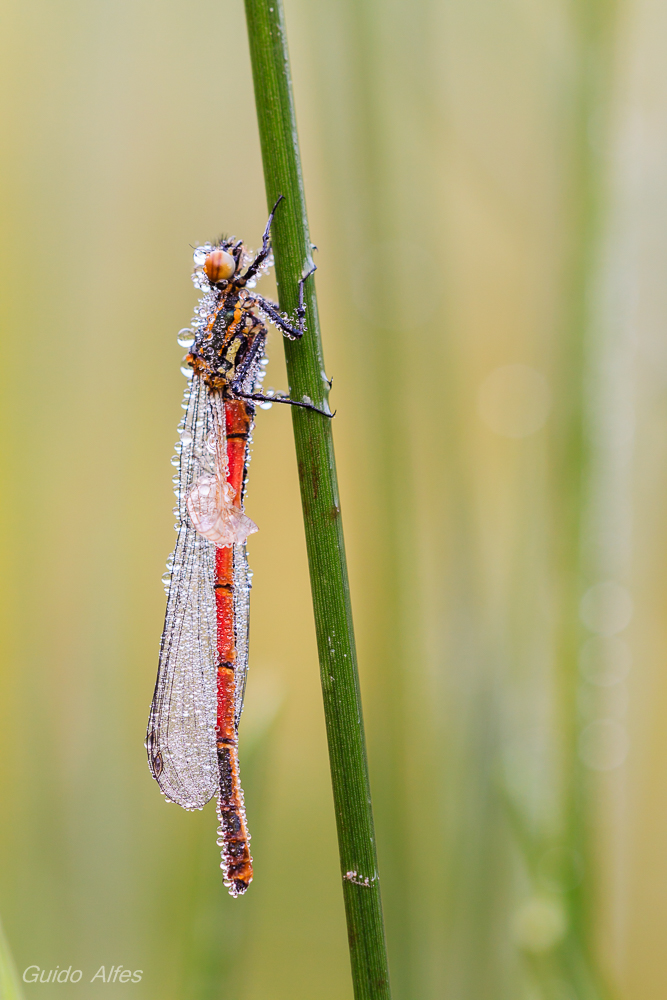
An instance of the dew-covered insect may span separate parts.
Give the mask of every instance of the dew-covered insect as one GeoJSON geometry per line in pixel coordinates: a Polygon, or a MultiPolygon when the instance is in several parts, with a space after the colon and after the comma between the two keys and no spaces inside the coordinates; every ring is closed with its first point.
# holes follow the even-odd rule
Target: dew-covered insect
{"type": "Polygon", "coordinates": [[[194,282],[202,292],[192,328],[179,332],[179,343],[189,349],[182,370],[190,380],[182,402],[187,413],[180,425],[174,476],[178,539],[164,578],[168,596],[156,686],[149,719],[146,743],[150,769],[166,798],[189,810],[200,809],[216,794],[224,882],[233,897],[245,892],[253,876],[238,760],[238,726],[242,708],[247,668],[250,575],[246,552],[246,538],[258,528],[244,511],[250,439],[256,404],[266,408],[276,401],[331,416],[307,398],[300,400],[261,391],[266,362],[267,319],[289,338],[298,339],[305,333],[304,284],[316,268],[306,271],[299,284],[299,303],[294,318],[283,314],[277,305],[252,291],[257,279],[271,264],[270,229],[280,198],[270,214],[260,250],[253,259],[240,240],[225,239],[196,248],[194,282]]]}

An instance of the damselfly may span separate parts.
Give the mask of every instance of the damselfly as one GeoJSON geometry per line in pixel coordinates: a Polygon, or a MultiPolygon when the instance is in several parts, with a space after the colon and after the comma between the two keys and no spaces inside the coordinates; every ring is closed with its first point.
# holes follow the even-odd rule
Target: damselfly
{"type": "Polygon", "coordinates": [[[238,725],[242,709],[247,668],[250,575],[246,553],[246,538],[258,528],[244,512],[250,439],[256,403],[263,407],[279,401],[331,416],[306,397],[300,400],[260,391],[266,363],[267,319],[290,339],[300,338],[305,330],[304,284],[315,268],[304,274],[299,284],[299,302],[294,319],[282,313],[277,305],[250,290],[271,264],[270,229],[279,199],[270,215],[259,252],[252,258],[241,241],[226,239],[196,248],[193,280],[202,293],[192,328],[179,333],[179,343],[189,349],[182,370],[190,380],[184,396],[185,417],[179,426],[180,440],[176,447],[177,543],[164,577],[168,596],[157,678],[146,740],[150,770],[167,799],[189,810],[200,809],[216,795],[224,883],[234,897],[245,892],[253,876],[238,759],[238,725]]]}

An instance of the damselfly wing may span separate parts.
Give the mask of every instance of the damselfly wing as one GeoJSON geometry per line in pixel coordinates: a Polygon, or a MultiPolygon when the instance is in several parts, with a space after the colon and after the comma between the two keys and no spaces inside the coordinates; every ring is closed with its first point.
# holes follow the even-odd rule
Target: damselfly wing
{"type": "Polygon", "coordinates": [[[186,512],[188,490],[212,465],[209,443],[211,428],[207,389],[201,376],[192,380],[185,422],[180,439],[181,446],[178,485],[178,537],[172,561],[164,629],[162,637],[157,682],[149,720],[147,746],[151,771],[167,799],[187,809],[201,809],[217,791],[216,726],[216,706],[217,626],[215,610],[215,544],[197,533],[186,512]]]}

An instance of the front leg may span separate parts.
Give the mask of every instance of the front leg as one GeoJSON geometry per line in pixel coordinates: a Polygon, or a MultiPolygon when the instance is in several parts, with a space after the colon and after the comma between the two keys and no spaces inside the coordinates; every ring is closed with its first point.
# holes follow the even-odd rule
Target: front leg
{"type": "Polygon", "coordinates": [[[244,287],[249,279],[253,278],[270,253],[270,233],[273,220],[278,206],[285,196],[280,195],[273,207],[263,234],[262,247],[244,274],[237,279],[236,284],[239,287],[244,287]]]}
{"type": "Polygon", "coordinates": [[[317,267],[314,263],[311,268],[299,281],[299,303],[296,311],[298,326],[302,334],[305,330],[305,318],[306,310],[304,302],[304,285],[306,280],[313,275],[317,267]]]}
{"type": "Polygon", "coordinates": [[[258,294],[250,294],[246,297],[258,306],[272,322],[290,339],[301,339],[306,329],[305,321],[306,309],[304,302],[304,283],[314,272],[318,268],[314,265],[299,281],[299,303],[296,310],[296,325],[290,322],[289,318],[280,312],[278,305],[258,294]]]}

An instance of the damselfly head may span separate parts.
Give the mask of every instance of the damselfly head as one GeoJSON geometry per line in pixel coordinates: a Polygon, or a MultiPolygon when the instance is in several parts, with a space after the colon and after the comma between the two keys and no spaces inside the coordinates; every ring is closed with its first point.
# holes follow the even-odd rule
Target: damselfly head
{"type": "Polygon", "coordinates": [[[233,256],[225,250],[221,249],[215,249],[206,258],[204,265],[204,271],[209,280],[212,284],[216,284],[224,280],[228,280],[234,275],[236,268],[236,262],[233,256]]]}

